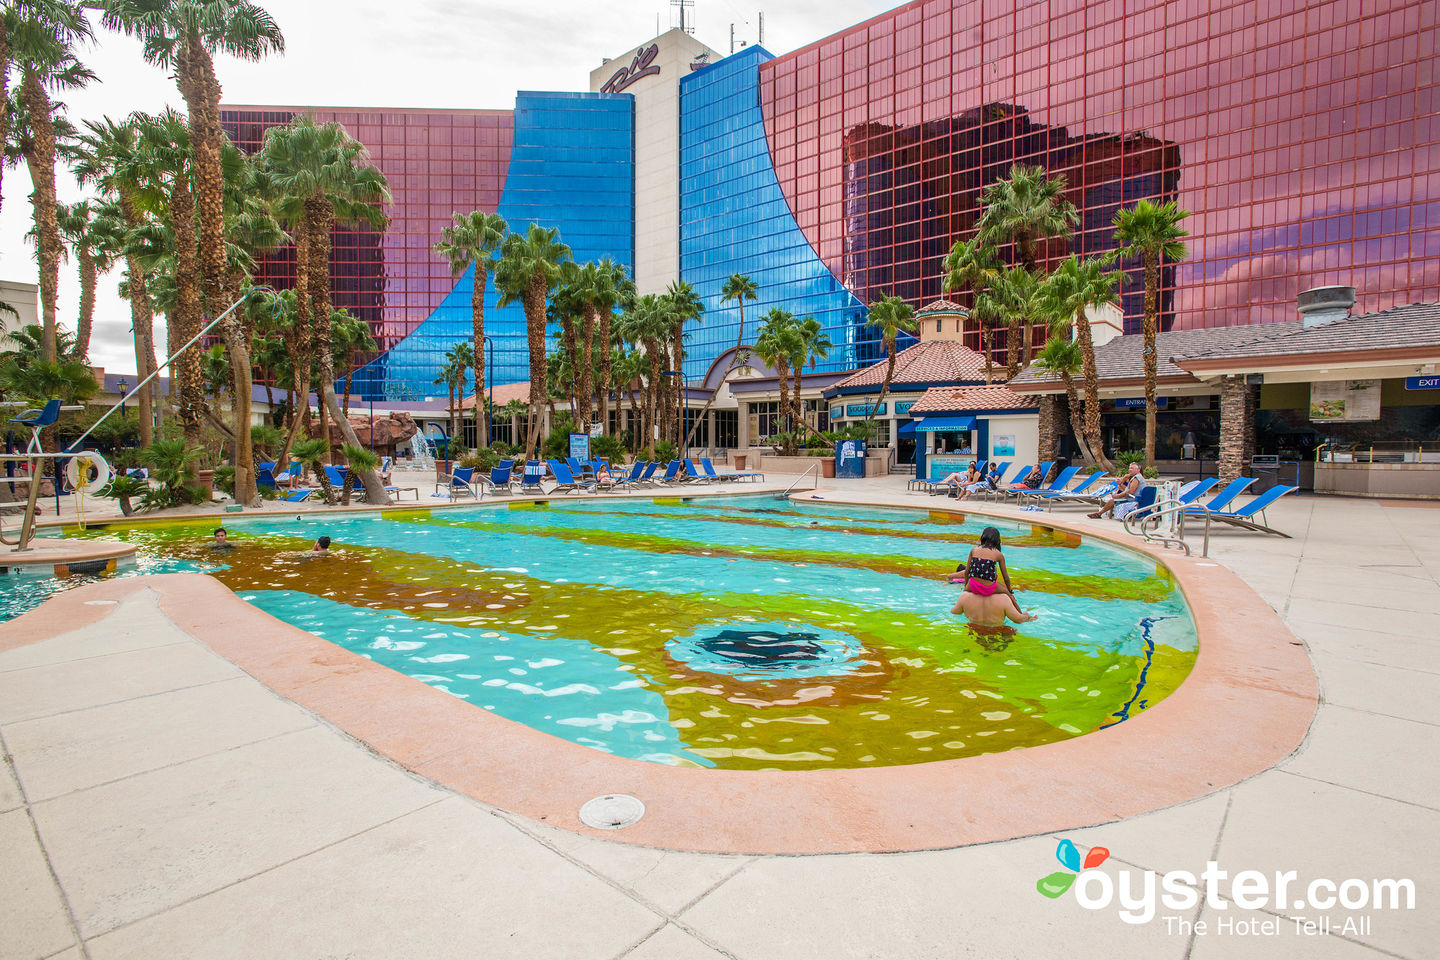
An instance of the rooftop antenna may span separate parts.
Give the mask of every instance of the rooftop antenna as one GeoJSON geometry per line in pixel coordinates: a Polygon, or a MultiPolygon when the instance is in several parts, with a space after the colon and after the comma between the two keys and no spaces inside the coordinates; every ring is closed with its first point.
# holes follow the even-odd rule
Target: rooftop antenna
{"type": "Polygon", "coordinates": [[[679,27],[685,34],[694,35],[693,16],[691,19],[693,23],[687,24],[686,11],[694,6],[694,0],[670,0],[670,5],[679,9],[679,27]]]}
{"type": "Polygon", "coordinates": [[[757,44],[758,44],[763,46],[764,38],[764,14],[762,10],[758,14],[758,33],[757,44]]]}

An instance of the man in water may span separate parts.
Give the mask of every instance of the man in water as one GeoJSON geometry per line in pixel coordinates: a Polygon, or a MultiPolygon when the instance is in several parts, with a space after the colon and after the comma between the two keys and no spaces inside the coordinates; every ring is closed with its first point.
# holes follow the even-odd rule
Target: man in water
{"type": "Polygon", "coordinates": [[[211,550],[223,551],[236,549],[234,545],[228,542],[228,533],[223,527],[215,529],[213,536],[211,550]]]}
{"type": "Polygon", "coordinates": [[[330,555],[329,550],[331,543],[331,538],[327,536],[321,536],[316,541],[309,553],[311,557],[325,557],[330,555]]]}
{"type": "Polygon", "coordinates": [[[1007,618],[1016,623],[1025,623],[1037,618],[1033,615],[1020,611],[1011,595],[1007,593],[997,592],[986,597],[966,590],[962,592],[951,613],[965,615],[970,622],[983,625],[996,626],[1004,624],[1007,618]]]}

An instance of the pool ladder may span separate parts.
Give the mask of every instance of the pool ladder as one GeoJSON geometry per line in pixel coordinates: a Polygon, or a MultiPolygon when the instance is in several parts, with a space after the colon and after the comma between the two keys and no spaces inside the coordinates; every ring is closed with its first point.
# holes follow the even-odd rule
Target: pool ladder
{"type": "Polygon", "coordinates": [[[813,471],[817,473],[812,489],[818,488],[818,473],[820,466],[818,462],[811,465],[799,476],[782,492],[776,494],[774,499],[781,500],[786,499],[795,486],[813,471]]]}
{"type": "MultiPolygon", "coordinates": [[[[1172,544],[1182,548],[1187,556],[1193,555],[1190,546],[1185,538],[1185,523],[1188,505],[1177,499],[1171,498],[1159,501],[1151,508],[1133,513],[1124,518],[1123,523],[1127,532],[1140,536],[1147,542],[1160,542],[1167,548],[1172,544]],[[1159,532],[1163,521],[1174,517],[1174,535],[1163,535],[1159,532]]],[[[1211,522],[1208,510],[1199,505],[1205,516],[1202,556],[1208,558],[1211,522]]]]}

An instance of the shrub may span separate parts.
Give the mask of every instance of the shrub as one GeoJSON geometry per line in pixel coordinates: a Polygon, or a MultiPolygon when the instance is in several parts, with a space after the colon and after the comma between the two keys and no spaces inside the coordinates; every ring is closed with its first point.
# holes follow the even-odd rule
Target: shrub
{"type": "Polygon", "coordinates": [[[268,457],[272,456],[278,452],[284,441],[284,433],[275,427],[267,425],[256,425],[251,427],[251,440],[256,452],[268,457]]]}
{"type": "Polygon", "coordinates": [[[591,444],[592,457],[605,458],[614,463],[624,462],[626,447],[621,438],[608,434],[592,437],[591,444]]]}
{"type": "MultiPolygon", "coordinates": [[[[1145,458],[1143,450],[1118,451],[1113,458],[1117,472],[1121,474],[1127,472],[1131,463],[1143,463],[1145,458]]],[[[1147,479],[1157,479],[1159,475],[1158,467],[1150,466],[1142,469],[1142,476],[1147,479]]]]}
{"type": "Polygon", "coordinates": [[[469,454],[459,460],[459,466],[474,469],[480,472],[488,473],[498,465],[501,458],[500,454],[493,448],[480,448],[469,454]]]}
{"type": "MultiPolygon", "coordinates": [[[[186,447],[182,438],[157,440],[150,446],[141,451],[140,458],[151,470],[151,477],[160,486],[150,492],[163,495],[163,505],[200,502],[201,494],[197,487],[192,486],[196,479],[196,463],[205,454],[203,449],[186,447]]],[[[152,498],[147,495],[145,499],[148,506],[152,498]]]]}
{"type": "Polygon", "coordinates": [[[234,489],[235,467],[228,465],[222,465],[215,468],[213,476],[214,487],[233,497],[234,489]]]}
{"type": "Polygon", "coordinates": [[[348,465],[344,480],[344,489],[342,493],[342,503],[348,506],[354,487],[354,482],[362,472],[377,470],[380,464],[380,458],[378,454],[362,446],[346,444],[341,448],[348,465]]]}
{"type": "Polygon", "coordinates": [[[103,491],[98,495],[109,498],[116,499],[124,516],[131,516],[134,510],[132,500],[146,498],[151,491],[147,482],[138,478],[124,475],[113,476],[103,491]]]}

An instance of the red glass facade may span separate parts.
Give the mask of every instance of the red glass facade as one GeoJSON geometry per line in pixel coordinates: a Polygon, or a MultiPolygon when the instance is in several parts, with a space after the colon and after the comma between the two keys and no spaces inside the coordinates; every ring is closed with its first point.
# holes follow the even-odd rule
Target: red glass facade
{"type": "MultiPolygon", "coordinates": [[[[286,124],[297,113],[309,114],[317,123],[338,122],[369,150],[371,160],[387,177],[392,196],[389,225],[383,232],[337,227],[332,237],[332,295],[336,306],[369,323],[381,350],[394,345],[432,314],[457,283],[448,266],[431,249],[456,211],[497,210],[508,169],[514,133],[514,112],[404,109],[370,110],[223,106],[221,121],[232,140],[246,153],[258,150],[267,127],[286,124]]],[[[274,252],[262,263],[258,280],[284,289],[294,285],[293,247],[274,252]]]]}
{"type": "MultiPolygon", "coordinates": [[[[972,234],[979,190],[1018,161],[1064,174],[1083,221],[1072,242],[1049,244],[1048,257],[1110,249],[1112,212],[1141,198],[1174,199],[1189,212],[1189,259],[1165,271],[1164,310],[1177,328],[1292,320],[1298,291],[1324,284],[1354,285],[1365,313],[1408,302],[1440,300],[1440,70],[1436,69],[1437,5],[1433,0],[1334,0],[1278,4],[1259,0],[1039,0],[1023,3],[982,0],[928,0],[910,4],[761,66],[761,101],[774,169],[796,220],[828,267],[866,302],[891,287],[917,304],[940,294],[941,259],[952,241],[972,234]]],[[[1132,282],[1124,300],[1127,330],[1138,323],[1140,292],[1132,282]]]]}

